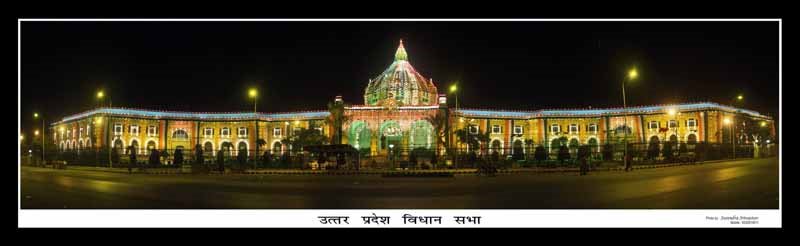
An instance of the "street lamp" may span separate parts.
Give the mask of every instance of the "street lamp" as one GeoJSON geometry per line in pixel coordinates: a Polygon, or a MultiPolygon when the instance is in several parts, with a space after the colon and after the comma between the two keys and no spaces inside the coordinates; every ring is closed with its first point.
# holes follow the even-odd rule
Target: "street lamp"
{"type": "MultiPolygon", "coordinates": [[[[42,116],[42,132],[43,130],[42,144],[41,149],[42,147],[42,162],[45,163],[46,163],[45,156],[45,147],[46,131],[44,119],[42,116]]],[[[35,119],[39,118],[39,114],[38,113],[34,113],[34,117],[35,119]]],[[[37,131],[39,130],[35,131],[35,135],[38,135],[39,131],[37,131]]]]}
{"type": "MultiPolygon", "coordinates": [[[[451,85],[449,89],[450,93],[453,93],[455,96],[455,102],[456,110],[457,112],[459,108],[458,99],[458,91],[457,82],[451,85]]],[[[455,169],[456,167],[457,169],[458,153],[458,148],[456,148],[454,161],[453,161],[455,169]]]]}
{"type": "Polygon", "coordinates": [[[622,84],[623,108],[624,113],[623,114],[623,124],[624,138],[623,142],[624,146],[624,151],[623,162],[627,169],[628,143],[627,144],[628,139],[627,114],[626,96],[625,91],[625,85],[626,81],[631,81],[638,77],[638,72],[635,68],[631,68],[633,69],[629,70],[627,76],[623,79],[622,84]]]}
{"type": "Polygon", "coordinates": [[[257,89],[253,88],[251,88],[248,92],[249,98],[253,98],[254,108],[255,133],[254,137],[255,141],[255,146],[254,163],[254,167],[257,168],[258,162],[259,147],[258,138],[258,129],[257,108],[257,97],[258,93],[257,89]]]}
{"type": "Polygon", "coordinates": [[[735,125],[730,118],[727,118],[723,119],[723,124],[728,125],[731,127],[731,136],[733,155],[733,159],[735,159],[736,149],[735,150],[736,145],[734,141],[734,129],[735,125]]]}
{"type": "Polygon", "coordinates": [[[394,162],[395,162],[394,154],[393,147],[394,149],[394,144],[389,144],[390,152],[390,158],[392,161],[392,167],[390,168],[395,168],[394,162]]]}

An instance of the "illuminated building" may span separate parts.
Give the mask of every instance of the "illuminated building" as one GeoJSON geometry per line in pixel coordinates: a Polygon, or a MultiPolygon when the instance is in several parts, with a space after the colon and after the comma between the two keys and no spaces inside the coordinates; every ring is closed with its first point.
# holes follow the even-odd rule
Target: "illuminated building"
{"type": "MultiPolygon", "coordinates": [[[[776,136],[772,118],[753,111],[708,102],[604,109],[547,109],[526,111],[450,108],[445,95],[439,94],[433,80],[426,78],[414,69],[401,40],[392,62],[386,70],[369,81],[364,91],[364,105],[345,105],[344,114],[348,120],[342,124],[342,141],[372,155],[387,155],[391,146],[402,151],[418,148],[442,150],[442,146],[449,143],[453,147],[466,148],[454,134],[457,129],[468,129],[467,134],[488,134],[490,140],[481,147],[506,153],[524,145],[523,151],[529,151],[528,141],[534,146],[542,146],[551,150],[560,144],[597,146],[609,143],[616,143],[627,137],[629,142],[642,143],[672,141],[691,143],[704,141],[712,143],[729,142],[724,136],[729,126],[723,125],[723,119],[737,115],[770,129],[771,136],[776,136]],[[436,129],[430,120],[438,114],[444,115],[450,130],[437,142],[436,129]],[[622,119],[627,114],[627,122],[622,119]]],[[[325,120],[331,115],[327,110],[281,113],[216,113],[176,112],[118,108],[100,108],[64,118],[60,121],[52,124],[53,140],[62,150],[96,147],[124,149],[131,145],[142,153],[149,149],[173,149],[182,148],[190,151],[197,145],[212,154],[227,142],[233,144],[233,151],[253,149],[258,139],[263,139],[266,145],[258,149],[280,153],[288,149],[280,142],[301,128],[317,129],[330,138],[336,130],[325,120]]],[[[343,103],[342,97],[337,97],[334,103],[343,103]]]]}

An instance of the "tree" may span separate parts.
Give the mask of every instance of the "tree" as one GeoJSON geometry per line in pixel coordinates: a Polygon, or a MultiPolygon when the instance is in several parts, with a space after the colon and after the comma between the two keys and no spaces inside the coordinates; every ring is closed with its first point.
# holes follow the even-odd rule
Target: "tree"
{"type": "MultiPolygon", "coordinates": [[[[119,151],[116,147],[112,149],[111,157],[112,163],[117,164],[120,162],[120,158],[119,151]]],[[[70,153],[71,154],[68,150],[67,152],[64,152],[68,157],[70,153]]],[[[65,158],[63,159],[67,159],[69,158],[65,158]]]]}
{"type": "Polygon", "coordinates": [[[516,161],[525,159],[524,158],[523,147],[520,145],[514,145],[513,148],[513,152],[512,159],[516,161]]]}
{"type": "Polygon", "coordinates": [[[417,151],[411,151],[411,152],[409,156],[409,161],[412,166],[417,167],[418,162],[417,157],[417,151]]]}
{"type": "Polygon", "coordinates": [[[202,147],[200,144],[196,144],[195,147],[195,159],[194,163],[199,165],[204,163],[204,159],[202,147]]]}
{"type": "Polygon", "coordinates": [[[565,144],[561,144],[559,147],[558,151],[558,155],[557,157],[561,164],[563,165],[565,161],[571,158],[570,153],[568,148],[565,144]]]}
{"type": "Polygon", "coordinates": [[[262,166],[267,167],[271,164],[272,158],[271,154],[269,150],[268,150],[264,152],[264,153],[261,157],[262,162],[262,166]]]}
{"type": "Polygon", "coordinates": [[[665,143],[663,149],[663,155],[667,162],[668,161],[672,161],[674,156],[673,149],[673,142],[670,141],[665,143]]]}
{"type": "Polygon", "coordinates": [[[543,161],[546,160],[547,160],[548,155],[546,150],[543,145],[538,145],[535,149],[534,157],[536,160],[538,165],[539,164],[543,161]]]}
{"type": "Polygon", "coordinates": [[[318,131],[314,129],[300,129],[297,133],[288,138],[281,140],[283,144],[291,146],[293,150],[302,150],[306,146],[327,144],[327,138],[318,131]]]}
{"type": "Polygon", "coordinates": [[[688,151],[687,147],[686,145],[688,144],[683,143],[685,144],[680,144],[678,150],[679,156],[681,156],[685,155],[688,151]]]}
{"type": "Polygon", "coordinates": [[[127,147],[127,151],[129,155],[129,161],[131,162],[128,164],[133,166],[137,164],[136,156],[137,158],[136,148],[132,145],[131,145],[127,147]]]}
{"type": "Polygon", "coordinates": [[[652,160],[656,158],[659,154],[659,145],[658,143],[654,141],[650,141],[649,146],[648,144],[647,158],[652,160]]]}
{"type": "Polygon", "coordinates": [[[149,160],[148,164],[152,166],[160,166],[161,164],[160,160],[159,151],[155,149],[152,149],[150,153],[149,160]]]}
{"type": "Polygon", "coordinates": [[[448,119],[440,109],[436,114],[427,116],[425,119],[427,121],[433,126],[436,137],[436,147],[442,146],[446,149],[450,148],[446,145],[445,136],[449,130],[449,124],[447,124],[448,119]]]}
{"type": "Polygon", "coordinates": [[[613,158],[613,147],[610,143],[606,143],[603,147],[603,160],[608,161],[612,160],[613,158]]]}
{"type": "Polygon", "coordinates": [[[177,166],[182,165],[184,160],[183,153],[183,149],[176,149],[174,153],[174,160],[173,164],[177,166]]]}
{"type": "Polygon", "coordinates": [[[589,146],[585,145],[582,145],[578,147],[577,154],[577,158],[580,160],[584,159],[589,157],[590,153],[590,151],[589,146]]]}
{"type": "Polygon", "coordinates": [[[532,147],[534,143],[535,142],[531,139],[527,139],[524,141],[528,151],[525,159],[528,159],[533,150],[532,147]]]}

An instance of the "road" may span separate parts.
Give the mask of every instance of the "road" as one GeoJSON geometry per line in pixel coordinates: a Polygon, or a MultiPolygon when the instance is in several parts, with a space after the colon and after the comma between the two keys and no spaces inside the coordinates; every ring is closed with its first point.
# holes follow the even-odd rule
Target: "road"
{"type": "Polygon", "coordinates": [[[491,177],[460,175],[450,178],[384,178],[374,175],[355,176],[293,175],[163,175],[135,174],[23,167],[21,171],[21,208],[96,208],[183,209],[254,208],[367,209],[371,208],[444,209],[651,209],[677,208],[684,209],[777,209],[779,193],[778,162],[776,158],[711,163],[699,165],[637,170],[632,172],[594,172],[587,176],[580,176],[575,173],[530,174],[508,174],[491,177]]]}

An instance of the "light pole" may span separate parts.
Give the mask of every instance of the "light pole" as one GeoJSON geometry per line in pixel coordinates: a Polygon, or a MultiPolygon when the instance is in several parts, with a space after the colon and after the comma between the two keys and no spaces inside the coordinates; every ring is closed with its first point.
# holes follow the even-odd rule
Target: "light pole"
{"type": "Polygon", "coordinates": [[[389,144],[390,153],[389,156],[392,161],[392,163],[391,168],[395,168],[394,161],[395,163],[394,153],[393,149],[394,145],[393,144],[389,144]]]}
{"type": "MultiPolygon", "coordinates": [[[[112,133],[108,130],[108,127],[106,127],[106,137],[108,141],[106,141],[106,145],[108,146],[108,155],[109,167],[113,169],[112,156],[111,152],[112,150],[112,145],[111,141],[112,137],[107,136],[112,133]]],[[[105,95],[104,91],[100,90],[99,92],[98,90],[96,97],[98,100],[98,105],[102,106],[102,102],[105,95]]],[[[106,124],[110,125],[111,121],[111,117],[109,116],[106,124]]]]}
{"type": "MultiPolygon", "coordinates": [[[[42,147],[41,145],[42,151],[42,165],[46,165],[45,154],[45,145],[46,131],[44,119],[42,116],[42,147]]],[[[39,114],[38,113],[34,113],[34,119],[39,118],[39,114]]],[[[38,135],[38,129],[35,133],[35,135],[38,135]]]]}
{"type": "Polygon", "coordinates": [[[624,137],[623,141],[624,147],[624,151],[623,162],[625,166],[627,172],[627,168],[628,162],[627,164],[628,148],[628,141],[627,112],[625,88],[626,81],[630,81],[638,77],[638,71],[634,68],[629,70],[628,75],[623,79],[622,84],[623,108],[623,125],[624,137]]]}
{"type": "MultiPolygon", "coordinates": [[[[456,110],[457,112],[459,108],[458,105],[458,93],[457,83],[455,83],[450,86],[449,91],[455,95],[455,102],[456,110]]],[[[458,160],[458,148],[456,148],[455,153],[454,164],[454,168],[458,168],[457,164],[458,160]]]]}
{"type": "Polygon", "coordinates": [[[733,124],[731,119],[729,118],[725,118],[723,121],[724,124],[727,125],[731,126],[731,138],[733,149],[732,147],[733,153],[733,159],[735,159],[735,151],[734,134],[734,130],[735,124],[733,124]]]}
{"type": "Polygon", "coordinates": [[[254,110],[254,120],[255,124],[254,128],[255,132],[254,139],[255,146],[254,163],[254,167],[257,168],[258,160],[259,144],[258,137],[259,133],[258,129],[257,108],[257,97],[258,93],[257,89],[253,88],[251,88],[248,93],[250,98],[253,98],[254,110]]]}

